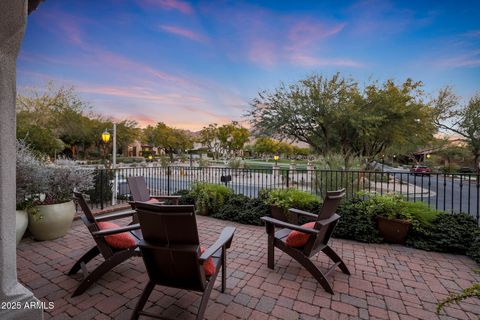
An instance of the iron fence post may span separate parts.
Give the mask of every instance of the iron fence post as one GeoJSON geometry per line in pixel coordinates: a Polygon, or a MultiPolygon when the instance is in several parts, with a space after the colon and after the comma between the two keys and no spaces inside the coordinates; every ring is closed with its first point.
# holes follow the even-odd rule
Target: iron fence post
{"type": "Polygon", "coordinates": [[[288,169],[286,169],[286,187],[289,188],[289,178],[290,170],[288,169]]]}
{"type": "Polygon", "coordinates": [[[167,166],[167,194],[170,195],[170,166],[167,166]]]}
{"type": "Polygon", "coordinates": [[[103,211],[104,207],[104,197],[103,190],[104,192],[103,185],[103,169],[100,169],[100,206],[103,211]]]}

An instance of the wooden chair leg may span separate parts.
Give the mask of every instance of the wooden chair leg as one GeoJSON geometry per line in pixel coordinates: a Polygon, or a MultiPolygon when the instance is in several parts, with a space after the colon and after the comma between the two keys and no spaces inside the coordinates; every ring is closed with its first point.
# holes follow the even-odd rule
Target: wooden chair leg
{"type": "Polygon", "coordinates": [[[307,271],[311,273],[314,278],[321,284],[325,291],[334,294],[332,287],[330,283],[326,277],[310,259],[297,250],[292,248],[287,248],[284,250],[282,250],[302,265],[307,271]]]}
{"type": "Polygon", "coordinates": [[[348,268],[341,258],[339,257],[331,247],[327,246],[322,250],[333,262],[338,263],[339,263],[339,266],[343,273],[349,275],[351,274],[348,268]]]}
{"type": "Polygon", "coordinates": [[[139,317],[139,312],[142,311],[151,293],[155,286],[155,282],[149,281],[146,286],[140,297],[140,298],[137,303],[133,313],[131,317],[131,320],[137,320],[139,317]]]}
{"type": "Polygon", "coordinates": [[[68,273],[68,275],[72,275],[77,273],[81,268],[81,264],[84,263],[86,264],[98,255],[100,252],[97,246],[95,246],[85,253],[72,267],[68,273]]]}
{"type": "Polygon", "coordinates": [[[78,296],[84,292],[104,274],[116,266],[129,258],[133,256],[135,251],[133,250],[127,250],[119,252],[115,254],[111,257],[98,266],[96,269],[89,273],[87,277],[83,280],[77,288],[72,295],[72,297],[78,296]]]}
{"type": "Polygon", "coordinates": [[[221,292],[224,293],[226,288],[226,250],[225,246],[223,247],[222,248],[222,277],[221,292]]]}
{"type": "Polygon", "coordinates": [[[267,265],[269,269],[274,269],[274,252],[275,248],[274,243],[275,240],[273,235],[269,235],[268,238],[268,244],[267,261],[267,265]]]}
{"type": "Polygon", "coordinates": [[[309,271],[325,290],[331,294],[335,294],[332,288],[332,286],[328,280],[325,276],[311,260],[305,257],[300,258],[302,259],[297,259],[297,261],[309,271]]]}

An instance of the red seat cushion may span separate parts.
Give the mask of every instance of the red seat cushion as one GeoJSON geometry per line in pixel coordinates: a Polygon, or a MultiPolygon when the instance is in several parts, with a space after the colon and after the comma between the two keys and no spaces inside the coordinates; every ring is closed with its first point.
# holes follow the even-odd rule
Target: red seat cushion
{"type": "Polygon", "coordinates": [[[155,198],[151,198],[145,202],[150,203],[156,203],[161,202],[157,199],[155,198]]]}
{"type": "MultiPolygon", "coordinates": [[[[212,276],[214,273],[215,275],[216,268],[212,257],[209,257],[203,264],[204,269],[205,273],[208,276],[212,276]]],[[[203,247],[201,247],[201,253],[203,253],[206,249],[203,247]]]]}
{"type": "MultiPolygon", "coordinates": [[[[308,241],[310,237],[310,234],[305,233],[294,230],[292,231],[291,231],[287,237],[286,241],[286,245],[290,247],[303,247],[308,241]]],[[[309,228],[313,229],[315,225],[316,222],[308,222],[310,223],[303,224],[302,227],[309,228]]]]}
{"type": "MultiPolygon", "coordinates": [[[[132,248],[136,246],[136,242],[133,236],[128,232],[124,232],[122,233],[105,236],[106,241],[111,247],[119,249],[125,249],[132,248]]],[[[108,229],[119,228],[120,226],[114,223],[110,222],[98,222],[97,224],[100,230],[104,230],[108,229]]]]}

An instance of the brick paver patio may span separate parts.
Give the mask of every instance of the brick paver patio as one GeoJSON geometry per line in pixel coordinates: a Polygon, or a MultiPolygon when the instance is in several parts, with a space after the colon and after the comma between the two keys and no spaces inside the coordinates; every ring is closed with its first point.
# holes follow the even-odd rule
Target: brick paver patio
{"type": "MultiPolygon", "coordinates": [[[[480,280],[480,276],[471,271],[478,266],[468,257],[427,252],[399,246],[364,244],[351,241],[333,239],[333,247],[342,256],[352,272],[351,277],[338,272],[333,273],[334,296],[326,293],[299,264],[276,249],[276,268],[274,272],[266,267],[266,235],[263,227],[246,226],[205,217],[197,217],[203,245],[209,245],[214,241],[224,226],[233,224],[237,229],[232,247],[228,254],[228,268],[227,289],[224,294],[220,294],[218,280],[206,312],[206,319],[426,319],[480,319],[480,301],[473,298],[447,308],[439,317],[435,314],[436,303],[450,292],[458,290],[480,280]]],[[[134,258],[111,271],[82,295],[74,298],[69,297],[81,276],[69,277],[66,273],[79,256],[94,243],[81,221],[75,221],[68,235],[55,241],[37,242],[27,239],[23,239],[18,249],[18,274],[20,281],[32,290],[37,297],[44,301],[54,301],[55,309],[46,311],[45,319],[128,319],[146,282],[147,277],[141,258],[134,258]]],[[[157,287],[150,297],[146,310],[177,319],[194,319],[200,296],[196,293],[168,288],[157,287]]],[[[317,263],[326,268],[328,261],[324,255],[318,254],[317,263]]]]}

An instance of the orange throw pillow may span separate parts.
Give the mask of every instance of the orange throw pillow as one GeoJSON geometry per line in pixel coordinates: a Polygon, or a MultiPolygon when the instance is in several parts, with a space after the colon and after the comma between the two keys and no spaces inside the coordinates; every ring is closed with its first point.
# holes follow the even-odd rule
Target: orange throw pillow
{"type": "MultiPolygon", "coordinates": [[[[303,247],[308,241],[310,237],[310,234],[305,233],[298,231],[295,230],[291,231],[287,237],[286,241],[286,245],[290,247],[303,247]]],[[[315,225],[316,222],[308,222],[310,223],[303,224],[302,227],[309,228],[313,229],[315,225]]]]}
{"type": "MultiPolygon", "coordinates": [[[[214,258],[210,257],[205,261],[204,261],[203,265],[206,276],[211,276],[216,273],[215,272],[216,270],[213,259],[214,258]]],[[[204,247],[203,247],[200,248],[202,254],[206,249],[204,247]]]]}
{"type": "MultiPolygon", "coordinates": [[[[133,248],[136,246],[136,242],[133,236],[128,232],[124,232],[122,233],[105,236],[106,241],[111,247],[119,249],[124,249],[133,248]]],[[[104,230],[116,228],[119,228],[119,225],[109,222],[98,222],[97,224],[100,230],[104,230]]]]}

